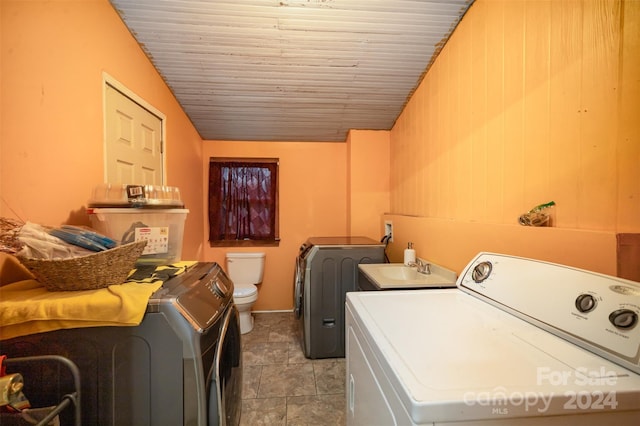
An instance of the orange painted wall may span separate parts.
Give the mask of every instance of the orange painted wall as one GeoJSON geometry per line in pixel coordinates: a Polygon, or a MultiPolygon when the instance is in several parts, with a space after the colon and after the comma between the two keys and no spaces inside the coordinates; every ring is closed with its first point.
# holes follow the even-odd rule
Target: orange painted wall
{"type": "Polygon", "coordinates": [[[347,216],[349,235],[356,236],[365,236],[379,240],[384,234],[380,229],[380,216],[389,211],[390,191],[389,171],[390,165],[390,135],[388,131],[350,130],[347,139],[348,174],[347,181],[348,210],[347,216]]]}
{"type": "Polygon", "coordinates": [[[574,265],[615,275],[615,232],[640,232],[640,93],[640,30],[640,2],[609,0],[541,1],[476,0],[410,100],[391,132],[391,210],[384,218],[394,220],[395,234],[391,259],[399,262],[407,241],[414,241],[417,254],[459,271],[478,250],[494,250],[574,265]],[[516,224],[518,216],[535,205],[552,200],[556,202],[552,229],[526,229],[516,224]]]}
{"type": "Polygon", "coordinates": [[[169,89],[107,0],[81,0],[26,1],[0,0],[0,215],[51,225],[89,223],[84,211],[93,186],[104,181],[103,154],[103,122],[102,73],[106,72],[166,115],[167,185],[180,187],[183,198],[190,211],[186,224],[183,258],[199,259],[202,254],[202,156],[201,139],[169,89]]]}
{"type": "MultiPolygon", "coordinates": [[[[259,296],[253,310],[290,310],[293,305],[293,284],[295,260],[300,246],[309,236],[337,236],[348,235],[347,222],[347,145],[342,143],[288,142],[253,142],[203,141],[203,180],[203,209],[207,209],[208,162],[210,157],[260,157],[279,158],[280,247],[248,248],[227,248],[209,247],[205,241],[204,260],[225,264],[225,253],[231,251],[262,251],[266,253],[265,269],[263,281],[259,288],[259,296]]],[[[206,242],[208,234],[208,221],[206,216],[201,228],[206,242]]]]}

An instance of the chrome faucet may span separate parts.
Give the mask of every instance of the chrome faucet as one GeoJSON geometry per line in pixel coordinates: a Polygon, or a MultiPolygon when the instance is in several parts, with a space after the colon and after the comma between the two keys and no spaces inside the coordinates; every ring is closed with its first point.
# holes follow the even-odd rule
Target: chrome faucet
{"type": "Polygon", "coordinates": [[[430,268],[430,264],[427,262],[419,258],[417,258],[415,262],[410,262],[407,266],[411,267],[415,267],[417,268],[417,272],[420,273],[427,275],[431,274],[430,268]]]}

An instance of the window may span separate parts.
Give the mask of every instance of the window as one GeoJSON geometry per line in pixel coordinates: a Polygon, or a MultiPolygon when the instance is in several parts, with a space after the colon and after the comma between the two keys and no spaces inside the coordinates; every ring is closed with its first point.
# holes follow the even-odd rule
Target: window
{"type": "Polygon", "coordinates": [[[209,240],[211,246],[253,246],[278,245],[279,240],[278,227],[278,159],[245,159],[211,158],[209,170],[209,240]]]}

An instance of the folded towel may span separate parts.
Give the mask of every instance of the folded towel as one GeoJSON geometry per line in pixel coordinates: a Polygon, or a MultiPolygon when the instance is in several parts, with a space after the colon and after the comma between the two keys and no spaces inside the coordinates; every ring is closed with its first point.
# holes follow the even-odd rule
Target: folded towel
{"type": "Polygon", "coordinates": [[[187,268],[178,264],[171,265],[161,266],[147,265],[138,267],[129,275],[125,282],[151,283],[159,280],[163,282],[173,277],[182,273],[187,268]]]}
{"type": "MultiPolygon", "coordinates": [[[[16,337],[61,329],[103,326],[136,326],[142,321],[150,297],[164,282],[158,279],[149,283],[129,282],[95,290],[55,292],[49,292],[36,280],[24,280],[0,287],[0,341],[16,337]]],[[[171,274],[162,275],[167,279],[180,273],[197,262],[180,262],[166,267],[157,267],[158,272],[165,268],[171,270],[171,274]]]]}

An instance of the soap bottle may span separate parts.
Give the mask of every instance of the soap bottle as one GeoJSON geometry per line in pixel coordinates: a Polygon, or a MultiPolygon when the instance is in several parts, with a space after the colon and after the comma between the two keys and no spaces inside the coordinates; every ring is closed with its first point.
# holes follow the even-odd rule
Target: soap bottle
{"type": "Polygon", "coordinates": [[[413,243],[409,242],[407,247],[404,251],[404,264],[407,265],[411,264],[415,264],[416,256],[415,251],[413,248],[413,243]]]}

